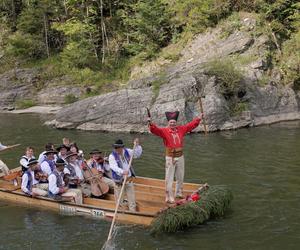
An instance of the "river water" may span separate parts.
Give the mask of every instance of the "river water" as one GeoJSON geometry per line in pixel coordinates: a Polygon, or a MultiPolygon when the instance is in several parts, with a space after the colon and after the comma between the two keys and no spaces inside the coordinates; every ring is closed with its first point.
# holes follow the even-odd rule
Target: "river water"
{"type": "MultiPolygon", "coordinates": [[[[207,182],[211,185],[219,184],[226,185],[231,189],[234,195],[232,206],[224,218],[210,221],[203,225],[173,234],[163,234],[152,238],[147,229],[140,226],[124,225],[118,225],[114,243],[114,249],[237,249],[299,249],[300,241],[300,152],[300,122],[291,122],[256,128],[210,134],[206,137],[200,134],[187,135],[185,141],[186,174],[185,181],[192,182],[207,182]]],[[[100,249],[105,241],[110,227],[110,222],[82,217],[67,216],[48,211],[22,207],[0,201],[0,249],[100,249]]],[[[130,134],[103,133],[68,130],[55,130],[41,125],[46,117],[35,115],[22,115],[0,114],[0,141],[5,144],[22,143],[22,146],[7,152],[2,152],[0,156],[11,168],[18,166],[18,158],[23,154],[24,148],[28,145],[34,146],[37,156],[47,142],[53,142],[60,145],[62,137],[68,137],[75,142],[88,154],[90,149],[99,148],[108,154],[111,149],[111,145],[117,138],[122,138],[129,147],[136,135],[130,134]]],[[[152,135],[139,135],[144,149],[143,157],[134,162],[135,169],[138,175],[161,178],[164,176],[162,140],[152,135]]]]}

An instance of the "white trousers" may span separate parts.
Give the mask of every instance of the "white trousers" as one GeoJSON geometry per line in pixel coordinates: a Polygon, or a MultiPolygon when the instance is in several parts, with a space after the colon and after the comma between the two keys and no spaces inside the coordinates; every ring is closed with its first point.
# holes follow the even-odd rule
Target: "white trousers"
{"type": "MultiPolygon", "coordinates": [[[[124,195],[126,195],[128,202],[128,204],[129,210],[135,212],[136,210],[136,204],[134,187],[134,183],[132,182],[128,183],[126,183],[124,189],[121,199],[120,206],[125,206],[124,201],[124,195]]],[[[116,203],[117,203],[119,195],[121,191],[122,185],[116,185],[116,183],[114,189],[115,199],[116,203]]]]}
{"type": "Polygon", "coordinates": [[[183,155],[180,157],[172,157],[166,156],[165,182],[166,194],[166,201],[170,201],[173,202],[174,200],[173,187],[174,176],[175,174],[176,182],[176,188],[175,192],[176,196],[182,196],[182,192],[184,177],[184,157],[183,155]]]}
{"type": "Polygon", "coordinates": [[[83,202],[82,191],[79,189],[68,189],[67,192],[64,193],[60,196],[67,197],[73,197],[75,201],[76,204],[82,204],[83,202]]]}
{"type": "Polygon", "coordinates": [[[102,176],[104,177],[102,177],[104,182],[108,185],[110,190],[113,190],[115,185],[113,180],[109,178],[102,176]]]}
{"type": "Polygon", "coordinates": [[[48,184],[46,183],[39,183],[35,185],[34,185],[32,189],[32,192],[40,196],[47,196],[48,192],[48,184]]]}

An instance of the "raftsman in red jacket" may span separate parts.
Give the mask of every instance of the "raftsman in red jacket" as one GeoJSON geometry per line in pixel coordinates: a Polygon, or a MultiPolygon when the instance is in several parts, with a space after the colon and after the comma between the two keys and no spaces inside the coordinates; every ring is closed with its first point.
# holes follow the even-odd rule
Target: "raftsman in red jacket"
{"type": "Polygon", "coordinates": [[[173,128],[169,127],[159,127],[154,124],[155,123],[150,123],[149,126],[151,133],[152,133],[162,138],[163,138],[164,144],[166,148],[172,148],[170,149],[177,148],[182,148],[183,146],[183,141],[185,134],[186,134],[196,128],[200,123],[201,119],[199,118],[195,118],[194,120],[184,125],[177,126],[173,128]]]}

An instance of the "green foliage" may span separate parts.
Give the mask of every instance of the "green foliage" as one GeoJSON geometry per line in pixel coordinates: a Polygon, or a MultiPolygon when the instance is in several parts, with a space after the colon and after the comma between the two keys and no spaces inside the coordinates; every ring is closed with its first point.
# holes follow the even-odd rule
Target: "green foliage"
{"type": "Polygon", "coordinates": [[[214,1],[216,0],[209,0],[205,1],[201,0],[190,0],[186,1],[176,0],[168,1],[171,10],[173,14],[173,22],[178,29],[183,29],[192,31],[194,33],[198,33],[204,31],[207,27],[214,26],[221,19],[230,14],[231,10],[231,6],[230,1],[224,0],[214,1]]]}
{"type": "Polygon", "coordinates": [[[67,94],[64,98],[64,103],[66,104],[70,104],[75,102],[79,100],[80,99],[73,94],[67,94]]]}
{"type": "Polygon", "coordinates": [[[226,59],[222,59],[224,60],[215,60],[208,63],[206,67],[206,74],[210,76],[215,76],[217,81],[220,86],[220,90],[223,95],[227,98],[229,98],[237,94],[237,93],[240,88],[240,86],[243,76],[242,72],[238,68],[237,69],[232,61],[233,60],[226,59]]]}
{"type": "Polygon", "coordinates": [[[232,116],[236,116],[241,114],[243,112],[249,110],[249,108],[248,103],[244,102],[234,102],[233,104],[232,102],[232,107],[230,107],[231,113],[232,116]]]}
{"type": "Polygon", "coordinates": [[[265,1],[268,2],[262,5],[261,12],[265,20],[268,22],[271,29],[278,37],[280,40],[284,40],[290,37],[293,32],[299,28],[300,20],[300,4],[298,0],[278,0],[276,1],[265,1]]]}
{"type": "Polygon", "coordinates": [[[212,186],[206,191],[201,195],[201,199],[196,202],[190,202],[183,205],[180,205],[174,208],[170,208],[164,211],[158,215],[152,223],[151,228],[151,234],[159,234],[164,232],[169,233],[174,232],[193,226],[201,224],[209,219],[215,218],[223,216],[230,206],[233,196],[231,192],[227,188],[220,186],[212,186]]]}
{"type": "Polygon", "coordinates": [[[139,54],[144,59],[148,59],[154,56],[160,49],[162,47],[166,46],[172,37],[171,31],[170,14],[165,4],[163,4],[161,0],[157,0],[149,1],[145,0],[141,0],[129,6],[129,9],[125,10],[120,10],[119,13],[125,30],[128,30],[128,43],[124,44],[125,53],[131,55],[135,55],[139,54]],[[128,15],[129,12],[132,15],[128,15]]]}
{"type": "Polygon", "coordinates": [[[45,47],[43,42],[37,37],[33,35],[29,34],[25,34],[18,32],[17,32],[12,35],[8,37],[8,44],[6,48],[6,53],[9,55],[14,56],[18,58],[27,60],[30,59],[34,59],[43,58],[45,55],[45,47]]]}
{"type": "Polygon", "coordinates": [[[225,21],[222,25],[221,29],[222,31],[221,36],[222,38],[226,38],[232,34],[234,32],[241,29],[241,25],[242,27],[239,14],[236,12],[235,12],[228,18],[225,21]]]}
{"type": "MultiPolygon", "coordinates": [[[[242,27],[237,11],[256,12],[261,18],[262,33],[269,34],[270,40],[274,43],[270,47],[270,60],[274,64],[278,63],[283,74],[284,82],[298,85],[297,70],[297,53],[293,54],[287,47],[297,46],[296,34],[300,26],[300,4],[298,0],[164,0],[126,0],[122,1],[116,0],[89,1],[75,0],[56,1],[48,0],[32,0],[28,1],[16,0],[1,0],[0,5],[0,17],[1,23],[6,25],[6,32],[1,32],[0,47],[5,49],[5,63],[0,62],[1,70],[15,67],[15,62],[20,62],[24,65],[38,66],[46,70],[41,77],[47,80],[67,74],[72,77],[74,84],[95,85],[100,93],[104,89],[115,88],[128,79],[131,67],[146,60],[158,57],[172,61],[176,61],[180,58],[182,49],[186,46],[187,41],[196,34],[216,25],[225,18],[230,16],[223,26],[223,34],[224,38],[242,27]],[[282,63],[278,62],[281,58],[275,58],[274,48],[282,51],[282,63]],[[284,42],[291,38],[290,42],[284,42]]],[[[214,66],[224,95],[232,95],[236,91],[240,75],[238,71],[231,66],[224,65],[214,66]],[[225,66],[224,71],[216,68],[225,66]]],[[[155,95],[159,92],[160,81],[153,83],[155,95]]]]}
{"type": "Polygon", "coordinates": [[[280,66],[281,70],[283,73],[284,82],[287,84],[293,84],[295,88],[296,89],[300,89],[300,29],[297,33],[292,36],[290,40],[288,40],[283,44],[282,55],[280,62],[280,66]]]}
{"type": "Polygon", "coordinates": [[[17,109],[24,109],[29,108],[36,105],[36,102],[34,100],[28,99],[23,99],[25,100],[20,100],[16,102],[16,105],[17,109]]]}

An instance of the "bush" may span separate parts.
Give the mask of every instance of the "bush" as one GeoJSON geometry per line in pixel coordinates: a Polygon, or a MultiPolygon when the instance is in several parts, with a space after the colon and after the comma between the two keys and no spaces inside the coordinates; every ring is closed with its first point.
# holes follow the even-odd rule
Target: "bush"
{"type": "Polygon", "coordinates": [[[205,73],[210,76],[215,76],[218,84],[219,84],[221,93],[223,94],[226,99],[228,99],[236,95],[239,90],[243,75],[241,71],[235,67],[232,61],[228,59],[223,59],[225,60],[216,60],[209,62],[206,66],[206,68],[205,73]]]}
{"type": "Polygon", "coordinates": [[[289,40],[288,40],[283,44],[282,55],[280,62],[280,67],[283,74],[284,83],[287,84],[293,84],[293,85],[295,89],[300,89],[300,31],[299,31],[289,40]]]}
{"type": "Polygon", "coordinates": [[[27,60],[30,59],[37,59],[42,58],[46,56],[46,52],[44,43],[41,41],[40,37],[34,36],[29,34],[25,34],[18,32],[17,32],[8,37],[8,44],[6,48],[6,53],[7,51],[8,55],[14,56],[19,58],[27,60]]]}
{"type": "Polygon", "coordinates": [[[36,105],[36,102],[34,100],[28,99],[23,99],[25,100],[20,100],[16,102],[16,105],[17,109],[24,109],[29,108],[36,105]]]}
{"type": "Polygon", "coordinates": [[[90,44],[83,41],[79,42],[78,42],[73,41],[68,43],[61,54],[60,53],[62,60],[63,64],[64,64],[70,68],[75,67],[82,69],[86,67],[90,67],[93,68],[97,63],[96,59],[92,52],[92,48],[91,48],[90,44]]]}
{"type": "Polygon", "coordinates": [[[66,104],[70,104],[75,102],[79,100],[80,99],[73,94],[67,94],[64,98],[64,103],[66,104]]]}

